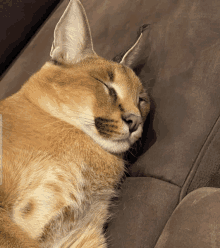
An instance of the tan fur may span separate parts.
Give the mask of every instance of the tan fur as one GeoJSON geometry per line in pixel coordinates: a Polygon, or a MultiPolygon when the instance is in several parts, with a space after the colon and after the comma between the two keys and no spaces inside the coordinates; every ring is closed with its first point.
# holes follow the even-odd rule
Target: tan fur
{"type": "Polygon", "coordinates": [[[127,150],[140,136],[143,124],[142,123],[133,138],[124,138],[128,133],[127,125],[122,119],[123,113],[132,113],[136,115],[141,115],[144,120],[149,109],[148,99],[139,80],[131,69],[123,65],[108,61],[95,54],[76,63],[58,65],[48,62],[24,84],[21,90],[12,96],[0,102],[0,113],[3,119],[3,183],[0,187],[0,247],[69,247],[102,248],[106,247],[105,239],[103,233],[103,225],[109,217],[108,208],[111,198],[115,193],[115,187],[123,174],[124,166],[121,153],[127,150]],[[97,129],[94,121],[97,116],[108,120],[107,133],[102,135],[97,129]],[[117,101],[109,92],[104,83],[118,91],[117,101]],[[146,99],[143,103],[139,103],[139,96],[146,99]]]}

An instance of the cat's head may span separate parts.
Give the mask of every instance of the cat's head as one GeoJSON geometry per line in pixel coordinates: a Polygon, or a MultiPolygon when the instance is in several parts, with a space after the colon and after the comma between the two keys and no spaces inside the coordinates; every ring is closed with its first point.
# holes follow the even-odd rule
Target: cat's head
{"type": "Polygon", "coordinates": [[[127,151],[134,142],[141,137],[143,127],[143,123],[150,109],[149,98],[140,81],[131,68],[137,64],[138,58],[143,51],[141,51],[141,35],[135,44],[123,57],[120,63],[106,60],[100,57],[94,52],[90,29],[84,9],[79,0],[71,0],[68,6],[57,25],[54,34],[54,40],[51,51],[51,61],[46,63],[39,72],[32,77],[30,87],[27,94],[29,98],[50,114],[75,126],[87,133],[90,137],[104,149],[113,153],[121,153],[127,151]]]}

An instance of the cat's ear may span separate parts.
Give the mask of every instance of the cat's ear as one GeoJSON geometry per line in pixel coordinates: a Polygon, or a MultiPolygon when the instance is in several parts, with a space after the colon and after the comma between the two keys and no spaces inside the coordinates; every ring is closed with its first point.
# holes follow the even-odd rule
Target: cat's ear
{"type": "Polygon", "coordinates": [[[140,63],[142,63],[148,56],[149,50],[147,42],[147,37],[149,33],[149,24],[145,24],[140,28],[138,38],[134,45],[126,52],[119,62],[129,67],[134,70],[134,69],[138,67],[140,63]]]}
{"type": "Polygon", "coordinates": [[[72,64],[78,62],[87,57],[91,56],[96,55],[93,49],[93,46],[90,29],[86,14],[84,9],[80,1],[76,0],[70,0],[69,4],[61,17],[55,28],[54,35],[54,39],[51,50],[50,55],[52,60],[56,61],[60,63],[72,64]]]}

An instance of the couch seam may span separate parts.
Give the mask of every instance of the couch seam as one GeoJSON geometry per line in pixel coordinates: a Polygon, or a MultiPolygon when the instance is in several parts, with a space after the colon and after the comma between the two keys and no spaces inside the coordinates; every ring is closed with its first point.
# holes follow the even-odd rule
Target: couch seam
{"type": "MultiPolygon", "coordinates": [[[[140,177],[144,178],[148,177],[146,178],[151,178],[162,181],[166,183],[168,183],[179,188],[180,190],[181,187],[177,184],[169,180],[164,179],[163,177],[155,176],[147,174],[148,175],[142,176],[140,177]]],[[[135,178],[134,176],[133,178],[135,178]]]]}
{"type": "Polygon", "coordinates": [[[191,168],[182,186],[182,188],[180,192],[179,202],[185,197],[190,186],[202,160],[206,153],[216,134],[220,128],[220,115],[218,115],[218,116],[204,142],[198,154],[195,159],[191,168]]]}

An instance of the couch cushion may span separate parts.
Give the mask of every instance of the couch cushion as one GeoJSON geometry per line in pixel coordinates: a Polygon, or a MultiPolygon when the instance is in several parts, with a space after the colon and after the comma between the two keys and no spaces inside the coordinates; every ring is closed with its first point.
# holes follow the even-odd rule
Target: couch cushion
{"type": "Polygon", "coordinates": [[[177,205],[179,197],[180,188],[174,185],[157,179],[145,177],[135,178],[130,177],[126,179],[122,186],[121,198],[119,198],[119,202],[114,209],[113,213],[115,213],[112,218],[107,230],[107,235],[109,243],[109,247],[114,248],[137,248],[141,247],[150,248],[154,247],[168,219],[177,205]]]}
{"type": "Polygon", "coordinates": [[[219,213],[220,205],[220,190],[212,188],[202,188],[187,195],[176,209],[169,220],[159,239],[155,248],[197,248],[195,247],[204,248],[215,248],[220,247],[220,217],[219,213]]]}

